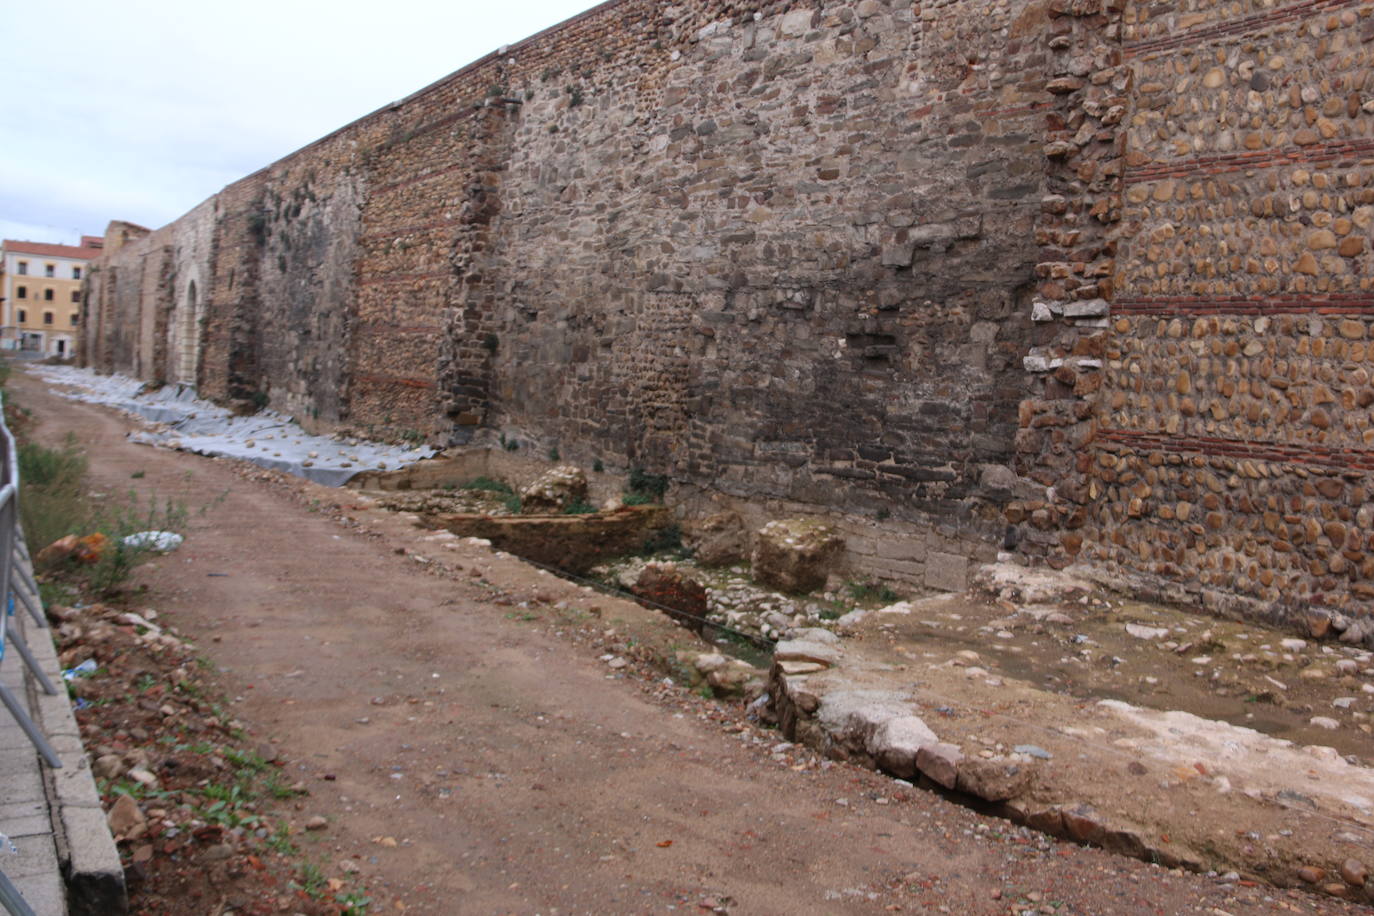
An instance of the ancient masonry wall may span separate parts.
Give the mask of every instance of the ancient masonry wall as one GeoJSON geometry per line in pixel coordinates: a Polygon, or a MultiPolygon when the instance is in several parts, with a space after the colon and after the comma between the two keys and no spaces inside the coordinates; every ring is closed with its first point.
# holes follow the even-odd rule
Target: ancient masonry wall
{"type": "Polygon", "coordinates": [[[1347,607],[1374,587],[1374,560],[1364,560],[1364,494],[1367,330],[1371,4],[1345,0],[1129,3],[1124,0],[939,0],[839,3],[617,0],[491,56],[234,184],[179,222],[109,253],[90,275],[85,358],[96,367],[195,383],[216,398],[275,406],[309,423],[464,443],[517,443],[525,451],[671,474],[708,505],[769,505],[832,514],[856,538],[863,568],[937,586],[963,580],[955,558],[990,556],[1004,544],[1057,567],[1082,558],[1194,597],[1307,598],[1347,607]]]}
{"type": "Polygon", "coordinates": [[[1374,367],[1374,258],[1369,247],[1374,208],[1374,5],[1330,0],[1281,5],[1255,0],[1220,5],[1194,0],[1165,8],[1138,6],[1126,13],[1123,52],[1135,79],[1135,106],[1127,127],[1124,206],[1112,332],[1089,484],[1091,557],[1102,564],[1151,577],[1175,593],[1223,609],[1246,606],[1282,618],[1313,605],[1365,615],[1374,592],[1374,431],[1370,372],[1374,367]]]}

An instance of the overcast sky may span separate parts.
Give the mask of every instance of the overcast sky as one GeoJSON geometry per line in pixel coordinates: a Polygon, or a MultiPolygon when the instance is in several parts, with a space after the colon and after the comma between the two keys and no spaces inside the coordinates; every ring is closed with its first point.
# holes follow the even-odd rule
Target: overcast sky
{"type": "Polygon", "coordinates": [[[504,45],[514,43],[596,4],[590,0],[386,0],[364,3],[353,0],[238,0],[227,4],[183,0],[67,0],[57,6],[35,2],[5,4],[3,72],[9,89],[0,131],[0,238],[75,244],[81,234],[101,235],[112,218],[157,229],[235,180],[392,101],[409,94],[504,45]]]}

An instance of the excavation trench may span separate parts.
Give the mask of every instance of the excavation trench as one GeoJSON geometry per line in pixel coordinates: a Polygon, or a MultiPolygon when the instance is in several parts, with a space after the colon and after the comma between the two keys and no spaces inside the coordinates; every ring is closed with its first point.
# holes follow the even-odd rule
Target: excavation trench
{"type": "MultiPolygon", "coordinates": [[[[1047,833],[1163,864],[1306,887],[1340,897],[1369,900],[1362,858],[1374,840],[1374,780],[1370,717],[1374,709],[1374,661],[1367,650],[1124,598],[1069,576],[1026,578],[1000,570],[970,593],[897,597],[866,582],[862,601],[839,584],[812,596],[786,595],[752,583],[747,566],[704,568],[679,554],[675,571],[705,586],[711,618],[778,650],[771,658],[756,651],[749,660],[768,668],[767,695],[753,706],[761,717],[775,721],[788,739],[942,793],[947,797],[1047,833]]],[[[427,470],[409,477],[414,523],[484,540],[547,568],[631,590],[649,562],[638,547],[674,517],[668,507],[630,507],[580,516],[506,516],[432,511],[463,483],[427,470]],[[418,481],[440,481],[436,489],[417,490],[418,481]]],[[[734,682],[749,698],[762,688],[762,676],[734,682]]],[[[731,644],[707,628],[711,651],[731,644]]],[[[683,649],[664,647],[682,663],[683,649]]]]}

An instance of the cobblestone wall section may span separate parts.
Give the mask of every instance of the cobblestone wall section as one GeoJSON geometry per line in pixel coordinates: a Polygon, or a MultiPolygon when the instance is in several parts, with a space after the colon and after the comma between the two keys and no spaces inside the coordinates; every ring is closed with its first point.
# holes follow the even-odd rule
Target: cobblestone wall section
{"type": "Polygon", "coordinates": [[[1113,321],[1089,492],[1093,510],[1087,530],[1090,557],[1183,598],[1282,619],[1313,603],[1363,615],[1374,592],[1369,500],[1374,441],[1370,428],[1373,284],[1369,243],[1374,203],[1374,7],[1367,2],[1319,1],[1279,5],[1260,3],[1133,5],[1125,11],[1125,54],[1136,80],[1135,105],[1127,124],[1127,164],[1113,321]]]}

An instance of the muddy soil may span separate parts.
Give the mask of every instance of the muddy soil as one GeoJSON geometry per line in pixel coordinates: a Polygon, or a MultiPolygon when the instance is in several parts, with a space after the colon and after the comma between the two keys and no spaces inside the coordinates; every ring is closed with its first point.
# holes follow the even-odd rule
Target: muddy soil
{"type": "Polygon", "coordinates": [[[170,496],[207,509],[192,525],[183,548],[139,572],[146,604],[203,646],[236,717],[269,740],[311,791],[297,816],[325,818],[313,850],[332,868],[347,860],[380,913],[869,913],[1191,913],[1356,912],[1347,904],[1294,892],[1176,872],[1044,838],[860,768],[825,761],[744,720],[740,707],[705,701],[666,681],[656,659],[692,637],[636,605],[595,595],[462,539],[437,539],[383,510],[359,507],[349,495],[241,466],[127,443],[127,421],[99,408],[62,401],[21,375],[10,384],[39,417],[38,437],[58,443],[71,431],[92,453],[95,485],[170,496]]]}
{"type": "Polygon", "coordinates": [[[916,657],[952,657],[959,651],[977,653],[965,661],[996,674],[1031,682],[1043,689],[1082,699],[1117,699],[1160,710],[1183,710],[1208,719],[1219,719],[1302,744],[1326,745],[1374,765],[1374,746],[1370,718],[1374,711],[1374,656],[1366,649],[1296,637],[1292,632],[1210,618],[1184,609],[1136,601],[1097,591],[1067,600],[1020,606],[980,595],[955,603],[926,605],[912,615],[886,614],[883,628],[916,657]]]}

